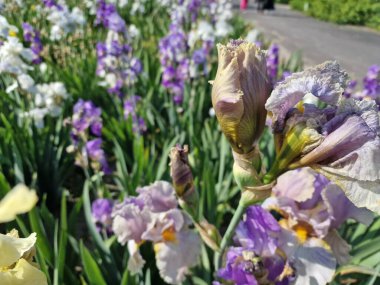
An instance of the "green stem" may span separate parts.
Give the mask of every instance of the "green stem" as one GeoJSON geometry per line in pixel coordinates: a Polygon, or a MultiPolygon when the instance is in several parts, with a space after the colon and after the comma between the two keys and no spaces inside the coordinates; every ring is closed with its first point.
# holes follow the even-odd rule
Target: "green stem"
{"type": "Polygon", "coordinates": [[[240,201],[238,207],[235,212],[229,225],[222,239],[220,246],[220,251],[215,253],[214,260],[215,271],[217,271],[220,267],[224,253],[224,252],[229,244],[230,244],[232,237],[235,232],[235,230],[242,217],[245,212],[246,208],[250,205],[248,205],[241,200],[240,201]]]}

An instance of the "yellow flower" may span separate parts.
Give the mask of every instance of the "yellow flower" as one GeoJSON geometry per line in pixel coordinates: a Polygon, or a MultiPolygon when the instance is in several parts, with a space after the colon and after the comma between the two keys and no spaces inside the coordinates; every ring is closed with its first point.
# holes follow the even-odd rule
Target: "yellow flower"
{"type": "Polygon", "coordinates": [[[16,215],[25,213],[29,211],[37,204],[38,198],[35,191],[29,190],[25,185],[19,184],[10,191],[0,202],[0,223],[3,223],[11,221],[15,219],[16,215]]]}
{"type": "Polygon", "coordinates": [[[7,235],[0,234],[0,285],[47,285],[47,281],[43,272],[39,270],[36,264],[32,262],[35,250],[34,245],[36,241],[36,234],[32,233],[28,238],[19,238],[17,230],[13,230],[7,235]]]}

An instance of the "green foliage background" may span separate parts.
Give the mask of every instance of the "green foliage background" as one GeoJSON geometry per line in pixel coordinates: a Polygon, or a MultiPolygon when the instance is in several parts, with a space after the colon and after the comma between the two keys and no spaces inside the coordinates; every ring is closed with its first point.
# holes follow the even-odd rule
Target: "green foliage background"
{"type": "Polygon", "coordinates": [[[380,30],[380,1],[378,0],[326,0],[289,0],[291,7],[297,10],[304,11],[309,15],[326,21],[334,22],[340,24],[365,25],[380,30]]]}

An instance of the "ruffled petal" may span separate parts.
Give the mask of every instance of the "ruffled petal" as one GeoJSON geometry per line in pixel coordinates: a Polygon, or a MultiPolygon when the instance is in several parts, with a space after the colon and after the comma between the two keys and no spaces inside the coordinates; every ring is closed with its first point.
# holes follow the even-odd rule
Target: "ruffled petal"
{"type": "Polygon", "coordinates": [[[170,183],[165,181],[157,181],[151,185],[140,188],[136,190],[139,194],[139,198],[144,201],[145,206],[149,208],[150,211],[155,212],[163,212],[177,207],[178,203],[176,198],[174,189],[170,183]]]}
{"type": "Polygon", "coordinates": [[[329,61],[298,73],[294,73],[276,86],[271,95],[267,101],[265,106],[267,110],[272,113],[273,119],[272,127],[277,132],[281,131],[284,126],[284,120],[289,110],[293,108],[297,103],[301,101],[306,94],[310,93],[324,102],[331,105],[336,105],[340,99],[345,87],[347,79],[347,73],[340,69],[339,63],[329,61]]]}
{"type": "Polygon", "coordinates": [[[197,264],[200,254],[200,240],[197,234],[191,231],[186,230],[176,233],[176,242],[163,242],[155,244],[156,258],[156,264],[164,281],[170,284],[179,284],[184,281],[185,277],[189,272],[189,268],[194,266],[197,264]]]}
{"type": "Polygon", "coordinates": [[[27,252],[32,249],[37,240],[36,233],[32,233],[29,237],[25,238],[20,238],[9,235],[0,234],[0,267],[6,267],[10,266],[16,262],[27,252]]]}

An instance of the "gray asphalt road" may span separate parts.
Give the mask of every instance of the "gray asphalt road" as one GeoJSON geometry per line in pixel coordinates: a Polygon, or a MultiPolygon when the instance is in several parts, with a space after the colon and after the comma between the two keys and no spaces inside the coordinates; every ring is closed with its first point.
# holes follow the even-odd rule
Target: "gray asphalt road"
{"type": "Polygon", "coordinates": [[[305,16],[298,12],[291,10],[285,5],[276,5],[276,10],[272,12],[262,14],[258,13],[250,7],[246,11],[241,12],[243,17],[252,23],[270,39],[279,44],[283,50],[283,54],[288,55],[292,52],[301,50],[306,66],[317,64],[330,59],[337,60],[349,73],[352,78],[361,79],[365,74],[369,66],[373,64],[380,64],[380,33],[375,32],[366,28],[347,26],[341,26],[324,22],[305,16]]]}

